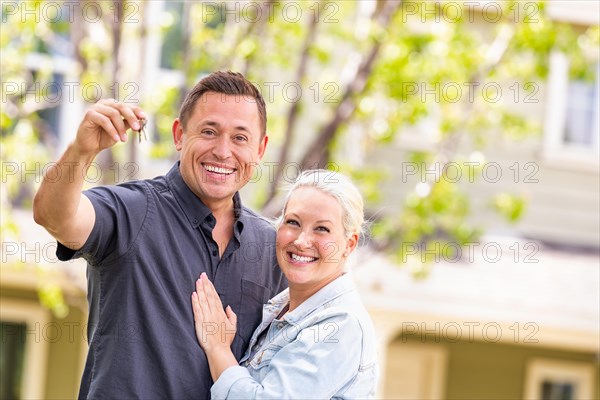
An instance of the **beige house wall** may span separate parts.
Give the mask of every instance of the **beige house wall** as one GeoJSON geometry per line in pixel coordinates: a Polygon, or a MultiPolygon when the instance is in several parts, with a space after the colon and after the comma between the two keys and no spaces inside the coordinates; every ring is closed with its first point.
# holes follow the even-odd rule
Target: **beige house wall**
{"type": "Polygon", "coordinates": [[[532,380],[531,367],[540,362],[561,367],[559,378],[578,383],[574,398],[584,400],[598,397],[598,375],[600,371],[597,361],[596,353],[562,350],[552,348],[476,340],[449,341],[445,339],[436,340],[431,334],[424,339],[412,337],[398,337],[389,344],[387,351],[387,367],[384,373],[385,379],[381,394],[385,398],[401,399],[407,398],[450,399],[508,399],[539,398],[539,387],[541,380],[532,380]]]}

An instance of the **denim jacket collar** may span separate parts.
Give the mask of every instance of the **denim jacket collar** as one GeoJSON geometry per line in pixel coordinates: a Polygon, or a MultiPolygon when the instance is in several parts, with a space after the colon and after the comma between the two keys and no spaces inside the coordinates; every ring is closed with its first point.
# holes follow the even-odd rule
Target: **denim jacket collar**
{"type": "MultiPolygon", "coordinates": [[[[302,320],[318,308],[323,306],[328,302],[354,289],[354,284],[350,277],[345,272],[343,275],[326,285],[317,292],[302,303],[294,310],[286,314],[283,318],[285,321],[291,324],[295,324],[302,320]]],[[[286,293],[287,297],[287,301],[280,307],[280,312],[286,304],[289,303],[289,291],[286,293]]]]}
{"type": "MultiPolygon", "coordinates": [[[[340,296],[355,289],[354,283],[346,272],[343,275],[331,282],[316,293],[310,297],[294,310],[286,314],[282,319],[290,324],[295,324],[301,321],[314,311],[320,307],[326,307],[327,303],[340,296]]],[[[251,337],[247,351],[240,361],[241,363],[247,360],[260,335],[277,317],[289,302],[289,287],[270,300],[263,307],[263,314],[261,322],[251,337]]]]}

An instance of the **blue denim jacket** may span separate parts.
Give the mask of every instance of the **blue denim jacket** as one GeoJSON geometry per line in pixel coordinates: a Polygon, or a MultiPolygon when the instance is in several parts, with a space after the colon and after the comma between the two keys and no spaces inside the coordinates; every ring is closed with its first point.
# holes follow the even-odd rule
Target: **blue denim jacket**
{"type": "Polygon", "coordinates": [[[294,310],[289,312],[280,319],[276,318],[289,302],[288,288],[272,299],[264,306],[262,322],[253,334],[247,351],[240,361],[241,365],[227,368],[211,388],[211,398],[216,399],[289,399],[374,398],[377,380],[376,345],[373,323],[361,301],[350,277],[345,274],[324,287],[294,310]]]}

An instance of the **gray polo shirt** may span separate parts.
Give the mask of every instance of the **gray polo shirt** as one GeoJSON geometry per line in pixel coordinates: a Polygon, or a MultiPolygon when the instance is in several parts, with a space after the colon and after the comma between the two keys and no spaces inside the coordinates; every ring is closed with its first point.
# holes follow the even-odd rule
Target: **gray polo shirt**
{"type": "Polygon", "coordinates": [[[234,234],[221,258],[211,235],[216,220],[210,211],[182,180],[178,162],[166,175],[150,180],[132,181],[120,185],[97,187],[85,192],[96,212],[96,221],[90,237],[81,249],[75,252],[59,244],[57,251],[58,259],[65,260],[82,257],[88,261],[88,298],[90,309],[88,331],[89,351],[80,388],[79,398],[115,399],[120,398],[167,399],[208,398],[212,383],[206,358],[196,339],[190,298],[197,278],[204,271],[213,282],[225,305],[230,305],[238,317],[238,330],[231,348],[238,361],[247,347],[250,337],[260,321],[263,304],[286,287],[287,283],[277,265],[275,253],[275,232],[270,223],[242,205],[238,193],[234,197],[234,234]]]}

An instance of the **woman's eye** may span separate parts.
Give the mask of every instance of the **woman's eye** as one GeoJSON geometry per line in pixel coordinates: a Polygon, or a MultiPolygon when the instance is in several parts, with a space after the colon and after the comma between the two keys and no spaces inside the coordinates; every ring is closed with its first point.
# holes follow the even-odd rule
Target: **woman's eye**
{"type": "Polygon", "coordinates": [[[299,226],[299,224],[296,220],[292,219],[288,219],[284,222],[286,222],[286,224],[290,225],[299,226]]]}
{"type": "Polygon", "coordinates": [[[330,229],[326,227],[322,226],[318,226],[320,227],[317,227],[317,230],[322,232],[326,232],[329,233],[330,231],[330,229]]]}

